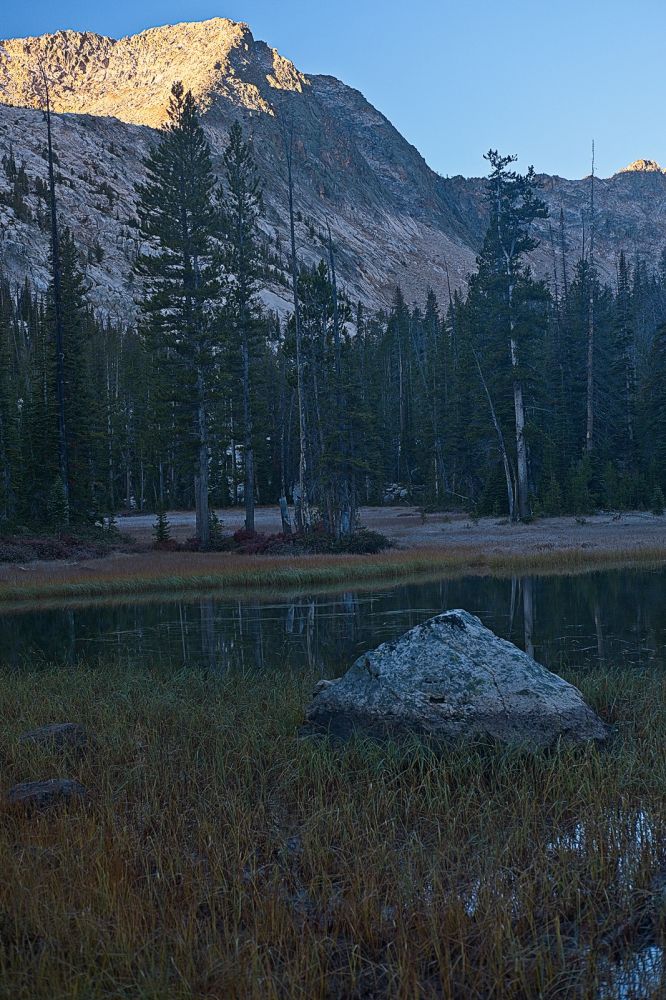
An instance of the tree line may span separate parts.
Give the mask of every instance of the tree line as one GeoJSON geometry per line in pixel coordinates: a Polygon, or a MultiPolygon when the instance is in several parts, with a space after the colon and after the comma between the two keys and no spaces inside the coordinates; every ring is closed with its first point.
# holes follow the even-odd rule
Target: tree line
{"type": "MultiPolygon", "coordinates": [[[[302,264],[296,239],[293,134],[283,134],[290,228],[289,266],[293,309],[287,321],[261,307],[259,295],[266,272],[262,255],[262,184],[249,141],[238,124],[231,126],[219,181],[192,94],[174,84],[167,123],[149,154],[138,193],[138,218],[144,249],[136,264],[143,291],[138,325],[121,326],[96,317],[85,299],[85,261],[58,210],[48,99],[46,103],[47,222],[51,240],[51,286],[43,297],[0,276],[0,524],[52,525],[95,521],[123,508],[195,507],[198,543],[208,548],[217,529],[214,507],[244,503],[246,532],[253,534],[255,503],[280,504],[284,532],[307,531],[319,522],[337,539],[355,529],[358,507],[402,495],[424,506],[526,520],[535,514],[586,513],[598,507],[619,509],[662,505],[666,479],[666,256],[655,262],[619,254],[614,284],[602,282],[594,253],[593,177],[587,236],[571,274],[562,220],[551,227],[552,278],[537,281],[527,260],[536,247],[535,222],[549,217],[533,171],[517,173],[512,158],[489,151],[488,229],[466,292],[449,291],[443,303],[430,291],[424,304],[408,304],[397,287],[391,308],[374,314],[351,302],[337,283],[335,243],[328,228],[323,258],[312,268],[302,264]]],[[[4,163],[6,176],[29,186],[29,179],[14,161],[4,163]]]]}

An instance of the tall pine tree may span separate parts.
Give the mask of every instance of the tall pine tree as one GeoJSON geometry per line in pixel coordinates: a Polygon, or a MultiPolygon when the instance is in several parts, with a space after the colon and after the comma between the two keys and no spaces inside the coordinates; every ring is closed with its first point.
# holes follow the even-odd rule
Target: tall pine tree
{"type": "Polygon", "coordinates": [[[168,405],[160,410],[162,419],[172,418],[166,431],[180,442],[193,464],[197,539],[202,549],[210,546],[209,482],[211,398],[220,337],[214,315],[220,291],[214,264],[218,226],[210,146],[200,123],[193,95],[178,81],[173,85],[166,126],[145,162],[147,181],[138,188],[141,232],[150,242],[150,249],[141,256],[140,268],[146,279],[147,296],[143,304],[147,335],[160,362],[160,385],[157,391],[168,405]]]}
{"type": "MultiPolygon", "coordinates": [[[[527,425],[528,358],[531,344],[544,328],[547,296],[544,286],[534,281],[524,257],[539,245],[532,233],[534,221],[547,217],[548,209],[537,196],[537,181],[532,167],[524,176],[509,168],[516,158],[490,150],[486,156],[491,168],[487,192],[490,222],[478,261],[479,269],[470,286],[477,310],[478,334],[490,362],[509,388],[511,393],[515,472],[515,483],[512,489],[507,480],[507,490],[515,496],[510,511],[512,517],[523,520],[530,515],[527,425]]],[[[493,422],[501,422],[502,386],[492,407],[496,412],[493,422]]],[[[486,377],[486,392],[489,387],[486,377]]]]}

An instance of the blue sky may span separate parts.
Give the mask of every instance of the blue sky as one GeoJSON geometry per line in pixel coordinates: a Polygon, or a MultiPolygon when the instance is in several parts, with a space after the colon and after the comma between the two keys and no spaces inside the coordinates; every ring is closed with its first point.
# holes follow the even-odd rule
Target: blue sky
{"type": "Polygon", "coordinates": [[[638,157],[653,158],[666,165],[666,125],[664,56],[666,5],[662,0],[503,0],[328,0],[159,0],[115,0],[103,4],[95,0],[33,0],[29,3],[4,4],[0,19],[0,36],[9,37],[36,34],[64,28],[87,29],[118,37],[160,24],[222,16],[248,22],[256,37],[269,42],[306,72],[333,74],[363,92],[423,154],[432,167],[444,175],[485,173],[482,155],[490,146],[518,154],[523,168],[533,162],[537,170],[578,178],[589,172],[591,140],[595,139],[598,174],[608,175],[638,157]]]}

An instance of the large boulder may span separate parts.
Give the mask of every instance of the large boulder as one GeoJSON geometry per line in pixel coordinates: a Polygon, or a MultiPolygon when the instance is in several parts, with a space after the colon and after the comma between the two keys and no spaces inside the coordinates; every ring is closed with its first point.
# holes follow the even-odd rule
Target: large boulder
{"type": "Polygon", "coordinates": [[[309,724],[343,736],[359,730],[379,735],[412,730],[448,739],[494,738],[503,742],[542,746],[558,741],[604,741],[612,732],[584,701],[579,691],[509,642],[498,638],[474,616],[463,610],[452,610],[426,621],[403,636],[359,657],[346,674],[336,681],[320,683],[305,714],[309,724]]]}

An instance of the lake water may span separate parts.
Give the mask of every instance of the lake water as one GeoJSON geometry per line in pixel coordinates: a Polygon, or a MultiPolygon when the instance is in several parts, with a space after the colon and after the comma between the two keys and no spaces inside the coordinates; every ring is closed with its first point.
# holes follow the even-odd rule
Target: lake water
{"type": "Polygon", "coordinates": [[[533,652],[537,659],[556,671],[569,666],[663,666],[666,636],[666,570],[622,570],[581,575],[502,579],[473,577],[334,594],[259,601],[238,601],[218,595],[24,611],[6,611],[0,615],[0,661],[15,667],[37,660],[72,662],[106,656],[139,665],[147,660],[220,669],[230,666],[269,668],[310,666],[329,676],[341,673],[362,652],[444,610],[461,606],[473,613],[498,634],[533,652]]]}

